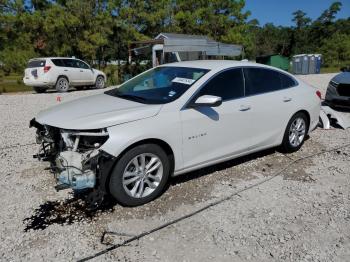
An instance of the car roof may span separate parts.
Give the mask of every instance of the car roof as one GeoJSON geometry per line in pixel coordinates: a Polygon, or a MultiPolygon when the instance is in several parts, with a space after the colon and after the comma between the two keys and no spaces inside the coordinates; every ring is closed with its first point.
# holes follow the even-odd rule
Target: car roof
{"type": "Polygon", "coordinates": [[[38,58],[33,58],[28,61],[37,60],[52,59],[73,59],[82,60],[78,58],[68,57],[40,57],[38,58]]]}
{"type": "Polygon", "coordinates": [[[161,65],[162,66],[186,67],[190,67],[206,69],[218,71],[226,68],[235,67],[253,66],[256,67],[267,68],[279,71],[286,72],[275,67],[268,66],[266,65],[253,62],[244,61],[226,60],[196,60],[194,61],[185,61],[172,63],[161,65]]]}

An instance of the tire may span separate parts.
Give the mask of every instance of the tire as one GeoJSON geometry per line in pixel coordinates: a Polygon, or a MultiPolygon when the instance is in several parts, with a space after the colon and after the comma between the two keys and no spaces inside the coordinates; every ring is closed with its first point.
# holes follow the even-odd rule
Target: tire
{"type": "Polygon", "coordinates": [[[168,156],[160,146],[153,144],[144,144],[135,147],[126,152],[118,161],[112,172],[109,183],[109,189],[112,196],[123,206],[139,206],[152,201],[162,193],[168,180],[170,173],[170,164],[168,156]],[[140,171],[142,166],[146,167],[146,171],[149,164],[148,172],[152,170],[150,173],[140,171]],[[142,165],[142,157],[145,156],[144,164],[142,165]],[[141,191],[142,185],[144,190],[141,191]]]}
{"type": "Polygon", "coordinates": [[[99,75],[100,76],[97,76],[95,83],[95,88],[98,89],[103,89],[105,86],[105,80],[103,76],[99,75]]]}
{"type": "Polygon", "coordinates": [[[288,123],[286,128],[281,146],[282,152],[289,153],[295,152],[299,150],[303,144],[309,128],[309,122],[308,118],[306,114],[302,112],[299,112],[294,115],[293,116],[288,123]]]}
{"type": "Polygon", "coordinates": [[[44,87],[33,87],[33,90],[37,93],[45,93],[48,88],[44,87]]]}
{"type": "Polygon", "coordinates": [[[61,92],[67,92],[69,89],[69,82],[67,78],[65,77],[59,77],[57,80],[55,88],[56,88],[57,92],[63,93],[61,92]]]}

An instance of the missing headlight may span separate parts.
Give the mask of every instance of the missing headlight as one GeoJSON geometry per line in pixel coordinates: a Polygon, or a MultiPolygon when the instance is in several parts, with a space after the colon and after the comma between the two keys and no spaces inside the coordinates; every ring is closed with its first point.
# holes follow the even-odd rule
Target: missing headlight
{"type": "Polygon", "coordinates": [[[61,133],[62,138],[66,146],[66,150],[71,150],[79,152],[84,152],[92,150],[98,148],[105,143],[109,136],[107,131],[104,129],[101,130],[81,131],[62,130],[61,133]]]}

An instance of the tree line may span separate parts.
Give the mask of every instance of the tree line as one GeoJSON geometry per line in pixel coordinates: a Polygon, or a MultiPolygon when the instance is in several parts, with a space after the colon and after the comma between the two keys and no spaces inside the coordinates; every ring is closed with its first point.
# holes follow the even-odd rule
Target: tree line
{"type": "Polygon", "coordinates": [[[313,22],[303,10],[298,10],[293,13],[293,27],[276,26],[272,24],[259,25],[259,21],[250,19],[251,13],[245,10],[245,0],[86,0],[0,0],[0,66],[5,73],[16,72],[22,72],[29,58],[48,56],[74,56],[89,61],[107,61],[120,59],[127,60],[128,52],[128,45],[131,41],[151,39],[161,32],[167,32],[206,35],[216,40],[227,43],[240,44],[244,46],[245,58],[254,59],[258,56],[278,53],[289,57],[295,54],[304,53],[323,53],[325,66],[342,66],[350,64],[350,18],[344,19],[336,19],[336,15],[340,11],[342,6],[341,2],[335,2],[317,18],[313,22]]]}

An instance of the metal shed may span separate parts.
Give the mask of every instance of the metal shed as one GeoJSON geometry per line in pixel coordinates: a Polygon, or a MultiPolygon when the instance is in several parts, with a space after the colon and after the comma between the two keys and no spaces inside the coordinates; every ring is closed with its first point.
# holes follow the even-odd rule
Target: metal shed
{"type": "Polygon", "coordinates": [[[195,60],[216,58],[233,57],[241,55],[243,52],[243,47],[240,45],[227,44],[215,41],[205,36],[169,33],[161,33],[151,40],[132,42],[129,47],[129,61],[133,55],[152,53],[152,62],[153,66],[166,63],[178,61],[195,60]]]}

